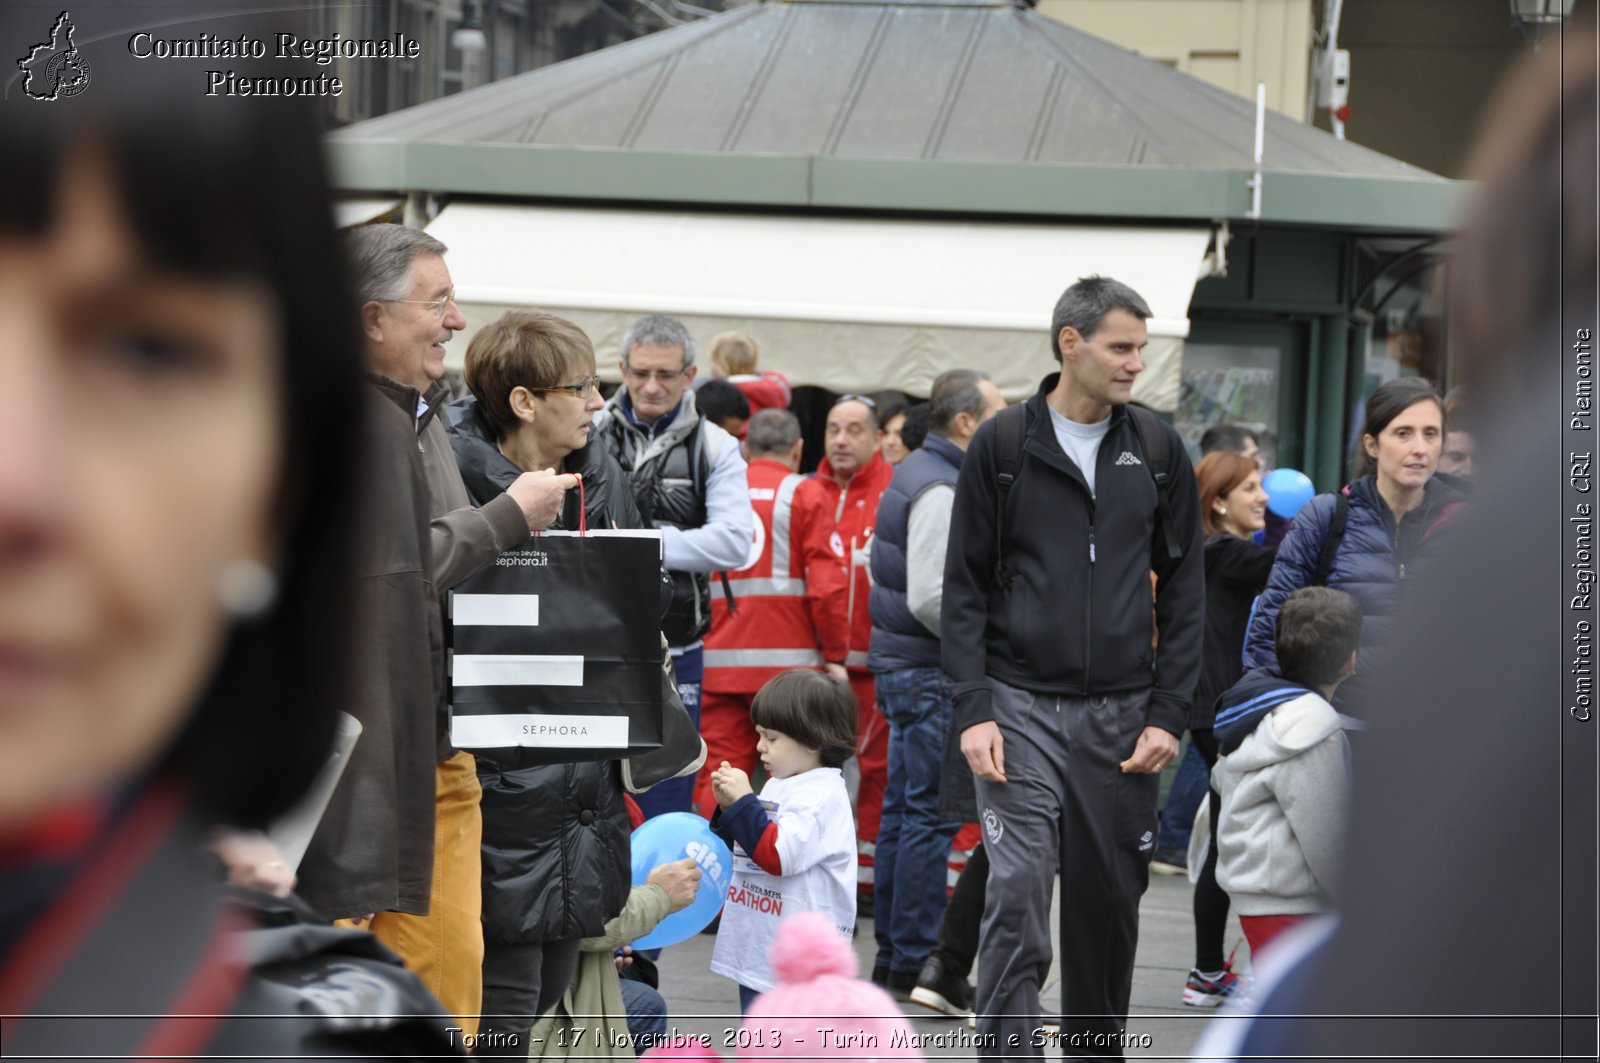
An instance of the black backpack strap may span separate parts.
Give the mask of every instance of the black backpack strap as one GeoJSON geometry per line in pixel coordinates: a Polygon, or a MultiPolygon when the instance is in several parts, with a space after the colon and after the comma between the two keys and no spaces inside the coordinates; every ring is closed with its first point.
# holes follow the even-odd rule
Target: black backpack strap
{"type": "Polygon", "coordinates": [[[1345,531],[1348,517],[1348,497],[1344,490],[1335,492],[1335,508],[1319,556],[1313,585],[1325,586],[1333,564],[1339,545],[1345,531]]]}
{"type": "Polygon", "coordinates": [[[1024,403],[1002,409],[995,417],[996,427],[996,458],[998,497],[995,522],[996,533],[995,572],[997,581],[1001,578],[1004,540],[1004,518],[1008,496],[1021,468],[1026,424],[1026,408],[1024,403]]]}
{"type": "Polygon", "coordinates": [[[1130,404],[1126,407],[1135,426],[1148,469],[1155,483],[1158,495],[1157,519],[1166,545],[1167,560],[1176,562],[1184,556],[1184,540],[1177,535],[1170,500],[1172,481],[1171,475],[1172,457],[1171,440],[1164,423],[1155,413],[1143,407],[1130,404]]]}

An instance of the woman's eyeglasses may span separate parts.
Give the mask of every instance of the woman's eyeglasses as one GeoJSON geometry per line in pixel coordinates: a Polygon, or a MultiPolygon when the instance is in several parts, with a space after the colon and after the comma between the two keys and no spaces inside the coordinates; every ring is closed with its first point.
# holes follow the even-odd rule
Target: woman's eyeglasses
{"type": "Polygon", "coordinates": [[[554,392],[565,393],[577,398],[585,398],[591,389],[598,390],[600,379],[597,375],[592,375],[584,380],[573,384],[527,387],[528,391],[550,393],[554,392]]]}

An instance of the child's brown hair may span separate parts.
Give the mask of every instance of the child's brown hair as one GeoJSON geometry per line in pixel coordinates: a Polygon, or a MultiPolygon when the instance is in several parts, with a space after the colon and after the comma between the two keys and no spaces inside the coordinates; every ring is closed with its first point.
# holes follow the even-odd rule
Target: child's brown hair
{"type": "Polygon", "coordinates": [[[768,681],[754,697],[750,717],[756,726],[784,734],[805,746],[819,752],[823,766],[838,768],[855,752],[857,729],[857,705],[851,687],[823,672],[804,669],[794,669],[779,674],[768,681]]]}

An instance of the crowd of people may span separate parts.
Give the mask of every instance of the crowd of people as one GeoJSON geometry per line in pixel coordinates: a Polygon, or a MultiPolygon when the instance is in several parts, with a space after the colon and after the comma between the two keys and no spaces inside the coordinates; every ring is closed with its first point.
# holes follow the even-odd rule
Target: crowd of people
{"type": "MultiPolygon", "coordinates": [[[[631,1057],[666,1020],[648,955],[625,947],[694,900],[704,875],[694,859],[663,863],[634,883],[629,832],[647,817],[695,810],[729,841],[735,864],[711,960],[752,1018],[835,1009],[865,1024],[892,999],[975,1019],[981,1056],[1041,1056],[1041,992],[1053,960],[1062,967],[1060,1035],[1088,1056],[1119,1058],[1126,1036],[1142,895],[1182,806],[1158,813],[1159,782],[1189,736],[1213,833],[1195,870],[1196,955],[1180,999],[1207,1008],[1251,992],[1222,953],[1230,906],[1257,956],[1270,956],[1343,896],[1342,837],[1362,779],[1350,734],[1389,688],[1400,611],[1429,589],[1471,507],[1475,424],[1424,379],[1396,378],[1365,399],[1354,478],[1272,527],[1255,438],[1219,429],[1196,467],[1175,429],[1132,401],[1152,310],[1127,284],[1090,275],[1061,293],[1047,335],[1059,368],[1013,406],[979,367],[943,371],[920,406],[844,393],[827,409],[822,463],[807,472],[791,388],[744,332],[713,338],[700,388],[697,337],[673,316],[641,317],[616,350],[620,386],[606,399],[591,338],[554,314],[514,310],[481,325],[465,352],[465,397],[446,393],[446,343],[466,325],[442,242],[404,225],[368,224],[334,236],[313,129],[298,110],[250,108],[184,132],[128,114],[94,126],[19,128],[28,164],[0,177],[7,444],[0,467],[4,711],[0,1005],[10,1054],[424,1054],[541,1055],[571,1043],[551,1031],[595,1022],[600,1053],[631,1057]],[[622,757],[553,763],[527,749],[461,749],[452,742],[450,591],[539,534],[582,528],[655,532],[662,571],[636,598],[661,632],[664,700],[690,720],[700,741],[653,786],[631,786],[622,757]],[[301,859],[279,852],[272,833],[323,770],[341,708],[363,729],[301,859]],[[842,954],[870,897],[876,949],[867,990],[842,954]],[[276,926],[290,932],[242,966],[230,940],[276,926]],[[226,173],[185,166],[180,139],[211,144],[226,173]],[[1064,902],[1052,943],[1050,897],[1058,879],[1064,902]],[[972,854],[950,893],[952,850],[972,854]]],[[[1355,896],[1372,892],[1355,859],[1355,896]]]]}
{"type": "MultiPolygon", "coordinates": [[[[695,809],[731,842],[736,861],[710,969],[736,982],[743,1010],[774,983],[765,955],[782,919],[815,910],[847,937],[870,902],[877,948],[870,979],[902,1000],[977,1019],[978,1039],[1000,1055],[1029,1054],[1044,1018],[1038,996],[1053,959],[1060,959],[1065,1035],[1114,1053],[1125,1030],[1141,900],[1158,840],[1157,784],[1187,732],[1207,775],[1213,831],[1195,890],[1196,957],[1181,999],[1203,1008],[1240,996],[1246,984],[1222,955],[1231,900],[1257,952],[1285,925],[1332,904],[1331,854],[1348,794],[1347,720],[1326,703],[1355,667],[1354,632],[1375,655],[1412,567],[1420,571],[1466,497],[1459,480],[1434,475],[1445,441],[1444,403],[1425,381],[1401,377],[1369,398],[1356,479],[1307,505],[1277,547],[1269,544],[1259,448],[1251,432],[1219,425],[1197,470],[1175,430],[1131,400],[1151,313],[1138,292],[1103,276],[1071,284],[1056,305],[1051,333],[1061,370],[1013,408],[981,370],[949,370],[933,381],[921,440],[909,429],[915,410],[845,393],[827,409],[820,466],[801,472],[802,432],[782,374],[759,370],[757,341],[741,333],[715,337],[710,379],[698,386],[697,341],[682,321],[657,314],[634,323],[618,350],[621,387],[603,400],[593,345],[577,326],[548,314],[514,310],[478,329],[466,353],[466,397],[445,402],[443,342],[466,323],[454,301],[442,244],[406,227],[370,224],[346,234],[366,321],[370,386],[413,415],[389,450],[415,467],[410,498],[429,502],[428,550],[476,559],[432,578],[434,595],[535,532],[581,526],[657,530],[668,589],[661,622],[678,696],[704,741],[696,769],[638,794],[639,817],[695,809]],[[949,905],[952,846],[958,847],[982,900],[949,905]],[[1049,941],[1050,895],[1058,877],[1067,896],[1058,944],[1049,941]],[[1312,748],[1326,751],[1323,773],[1306,778],[1312,748]],[[1306,854],[1287,873],[1282,864],[1297,841],[1306,854]]],[[[455,869],[454,839],[480,848],[478,890],[454,890],[460,874],[436,873],[426,906],[378,898],[321,911],[371,928],[422,975],[481,1054],[526,1054],[531,1028],[559,1005],[575,1015],[574,983],[587,941],[609,941],[630,902],[629,797],[614,759],[555,765],[521,750],[457,750],[438,746],[434,861],[455,869]],[[461,923],[411,937],[388,928],[465,914],[482,936],[468,948],[461,923]],[[446,775],[463,757],[476,765],[465,792],[446,775]]],[[[399,808],[407,752],[372,745],[350,765],[346,794],[386,781],[399,808]]],[[[330,840],[362,833],[373,808],[336,803],[320,836],[348,865],[353,855],[330,840]]],[[[301,881],[318,898],[349,873],[309,862],[301,881]]],[[[437,644],[416,642],[417,658],[442,668],[437,644]]],[[[441,694],[430,719],[449,719],[441,694]]]]}

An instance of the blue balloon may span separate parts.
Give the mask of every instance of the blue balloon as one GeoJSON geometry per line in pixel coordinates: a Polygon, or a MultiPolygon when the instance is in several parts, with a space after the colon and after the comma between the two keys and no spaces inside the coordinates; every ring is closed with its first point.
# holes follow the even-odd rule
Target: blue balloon
{"type": "Polygon", "coordinates": [[[631,835],[632,880],[634,885],[644,884],[652,870],[660,865],[689,857],[695,859],[703,875],[694,900],[688,907],[668,915],[653,931],[631,943],[635,949],[658,948],[677,943],[695,935],[707,926],[722,908],[732,876],[732,856],[726,844],[711,831],[707,821],[694,813],[673,812],[647,820],[631,835]]]}
{"type": "Polygon", "coordinates": [[[1303,472],[1289,468],[1278,468],[1267,474],[1261,485],[1268,495],[1267,507],[1274,513],[1287,519],[1294,517],[1299,511],[1315,494],[1314,484],[1303,472]]]}

